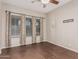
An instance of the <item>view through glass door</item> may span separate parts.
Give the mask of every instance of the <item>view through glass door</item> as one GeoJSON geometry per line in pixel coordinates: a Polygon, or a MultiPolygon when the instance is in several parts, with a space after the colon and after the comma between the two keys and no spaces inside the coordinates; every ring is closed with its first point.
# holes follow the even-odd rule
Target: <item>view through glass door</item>
{"type": "Polygon", "coordinates": [[[40,18],[36,18],[36,41],[37,43],[40,42],[40,18]]]}
{"type": "Polygon", "coordinates": [[[20,36],[21,32],[20,30],[21,28],[21,16],[15,15],[11,15],[11,36],[10,34],[11,41],[10,39],[11,43],[11,47],[18,46],[20,45],[20,38],[21,34],[20,36]]]}
{"type": "Polygon", "coordinates": [[[12,44],[9,46],[14,47],[14,46],[20,46],[21,45],[21,41],[23,41],[24,40],[25,42],[24,44],[32,44],[33,43],[33,34],[34,32],[36,33],[34,34],[35,36],[34,36],[35,38],[34,38],[36,41],[34,43],[40,42],[40,36],[41,34],[40,34],[40,30],[41,28],[40,28],[40,24],[42,24],[40,23],[40,18],[34,17],[34,19],[31,17],[30,16],[26,16],[24,18],[22,18],[22,15],[12,14],[10,15],[10,24],[9,24],[10,26],[9,29],[10,29],[10,33],[9,34],[10,35],[9,37],[10,37],[10,43],[12,44]],[[22,35],[22,33],[26,33],[22,35]],[[21,38],[25,36],[25,38],[21,38]],[[23,22],[22,20],[24,20],[23,22]],[[33,29],[34,26],[34,29],[33,29]],[[21,32],[24,31],[24,32],[21,32]],[[35,25],[33,26],[33,25],[35,25]],[[23,25],[24,24],[24,25],[23,25]],[[24,30],[23,29],[24,29],[24,30]],[[35,30],[34,30],[35,29],[35,30]]]}
{"type": "Polygon", "coordinates": [[[25,19],[26,31],[26,44],[32,44],[32,17],[27,16],[25,19]]]}

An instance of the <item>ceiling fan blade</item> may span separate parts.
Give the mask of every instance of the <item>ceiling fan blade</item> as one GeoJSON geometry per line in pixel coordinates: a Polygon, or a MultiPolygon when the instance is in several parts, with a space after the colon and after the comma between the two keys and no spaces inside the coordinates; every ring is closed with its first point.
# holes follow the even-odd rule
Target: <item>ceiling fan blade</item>
{"type": "Polygon", "coordinates": [[[43,8],[46,8],[47,5],[45,4],[43,4],[43,8]]]}
{"type": "Polygon", "coordinates": [[[59,4],[59,1],[55,0],[49,0],[50,3],[59,4]]]}
{"type": "Polygon", "coordinates": [[[32,0],[32,3],[36,2],[40,2],[42,0],[32,0]]]}

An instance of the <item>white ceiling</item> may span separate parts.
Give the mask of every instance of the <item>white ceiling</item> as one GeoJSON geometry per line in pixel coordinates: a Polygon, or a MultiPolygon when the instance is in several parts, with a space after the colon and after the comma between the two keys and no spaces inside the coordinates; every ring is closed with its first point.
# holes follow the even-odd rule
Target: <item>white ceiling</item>
{"type": "Polygon", "coordinates": [[[47,4],[47,7],[45,8],[43,8],[42,3],[39,2],[31,3],[32,0],[3,0],[4,3],[6,3],[17,6],[17,7],[21,7],[25,9],[29,9],[30,10],[39,12],[43,13],[47,13],[53,10],[58,7],[63,5],[71,1],[72,0],[59,0],[60,3],[58,5],[50,4],[52,3],[47,4]]]}

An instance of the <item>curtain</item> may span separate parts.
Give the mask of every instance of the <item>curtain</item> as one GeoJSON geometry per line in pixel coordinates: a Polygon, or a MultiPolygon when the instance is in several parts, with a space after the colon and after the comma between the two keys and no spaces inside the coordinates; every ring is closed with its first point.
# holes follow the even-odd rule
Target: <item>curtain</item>
{"type": "Polygon", "coordinates": [[[32,43],[36,43],[36,28],[35,21],[36,23],[35,17],[32,17],[32,43]]]}
{"type": "Polygon", "coordinates": [[[10,42],[10,27],[9,29],[11,21],[10,20],[10,14],[12,14],[8,11],[6,11],[6,23],[5,28],[6,26],[6,30],[5,35],[6,33],[5,38],[5,44],[6,48],[10,47],[11,43],[10,42]]]}
{"type": "Polygon", "coordinates": [[[25,45],[26,43],[26,32],[25,21],[25,16],[22,16],[21,19],[21,34],[20,38],[21,36],[20,43],[21,45],[25,45]]]}
{"type": "Polygon", "coordinates": [[[40,42],[43,42],[43,18],[41,18],[40,21],[40,42]]]}

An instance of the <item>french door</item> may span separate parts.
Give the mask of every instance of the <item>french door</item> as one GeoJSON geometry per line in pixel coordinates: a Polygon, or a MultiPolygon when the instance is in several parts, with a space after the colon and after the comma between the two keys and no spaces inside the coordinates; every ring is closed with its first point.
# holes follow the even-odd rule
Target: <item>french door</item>
{"type": "Polygon", "coordinates": [[[43,34],[42,25],[43,27],[42,22],[41,20],[43,20],[39,17],[28,16],[22,15],[11,13],[9,13],[8,20],[8,26],[7,24],[8,28],[8,30],[7,37],[8,35],[7,40],[8,38],[7,43],[8,47],[12,47],[17,46],[30,44],[35,43],[42,42],[42,32],[43,34]]]}
{"type": "Polygon", "coordinates": [[[8,21],[10,21],[9,26],[10,24],[9,29],[9,34],[10,46],[12,47],[16,46],[20,46],[21,36],[21,32],[22,20],[22,16],[20,15],[15,14],[11,14],[10,16],[10,20],[8,21]]]}
{"type": "Polygon", "coordinates": [[[32,17],[28,16],[26,16],[25,19],[25,25],[26,33],[25,31],[26,35],[26,39],[24,40],[26,40],[26,44],[31,44],[32,42],[32,35],[33,37],[32,32],[33,32],[32,29],[32,17]]]}
{"type": "Polygon", "coordinates": [[[35,26],[36,24],[35,28],[36,26],[36,42],[39,43],[40,41],[40,29],[41,31],[40,24],[40,18],[35,18],[36,22],[35,26]]]}

